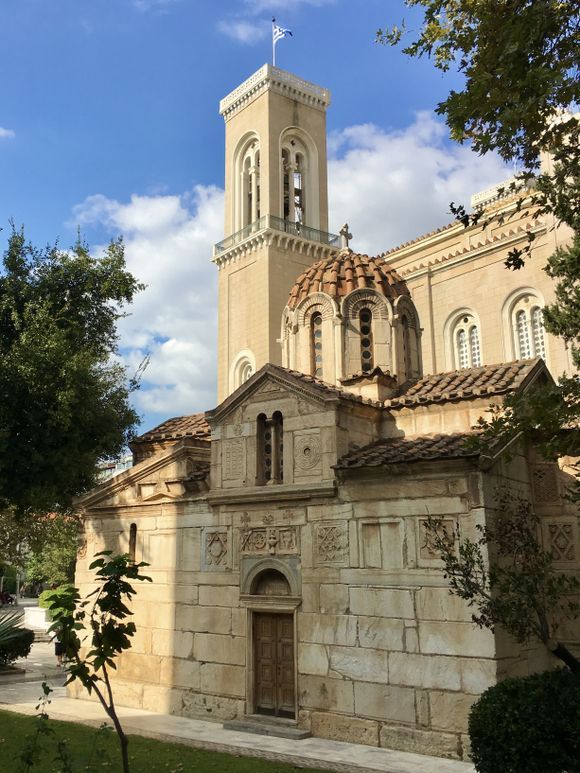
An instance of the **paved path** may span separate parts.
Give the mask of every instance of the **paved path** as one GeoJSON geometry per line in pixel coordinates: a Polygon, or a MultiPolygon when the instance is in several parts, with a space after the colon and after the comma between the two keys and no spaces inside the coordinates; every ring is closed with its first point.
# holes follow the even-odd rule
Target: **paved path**
{"type": "MultiPolygon", "coordinates": [[[[302,766],[309,766],[344,773],[474,773],[474,767],[468,763],[317,738],[310,738],[298,741],[226,730],[218,723],[159,714],[143,710],[119,707],[119,714],[126,732],[189,745],[200,748],[262,758],[302,766]]],[[[100,706],[94,702],[66,698],[63,673],[56,669],[52,644],[36,644],[26,662],[21,661],[17,664],[28,668],[27,678],[7,683],[0,678],[0,703],[5,708],[25,714],[33,714],[42,690],[40,684],[45,673],[53,689],[48,714],[56,719],[99,725],[103,723],[104,715],[100,706]]]]}

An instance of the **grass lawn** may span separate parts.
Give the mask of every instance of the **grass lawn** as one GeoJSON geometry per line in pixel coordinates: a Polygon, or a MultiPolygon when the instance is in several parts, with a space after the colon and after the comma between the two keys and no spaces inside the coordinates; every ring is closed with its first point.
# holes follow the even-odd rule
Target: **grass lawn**
{"type": "MultiPolygon", "coordinates": [[[[138,736],[130,736],[129,753],[132,773],[291,773],[300,769],[290,765],[246,757],[237,757],[222,753],[199,750],[183,745],[158,741],[138,736]]],[[[62,773],[64,763],[56,758],[58,741],[65,741],[73,773],[104,771],[115,773],[122,771],[117,738],[113,731],[99,732],[94,728],[78,724],[49,719],[46,725],[54,729],[57,738],[43,734],[39,736],[39,753],[35,756],[33,767],[23,769],[47,773],[62,773]]],[[[36,718],[0,709],[0,771],[7,773],[18,773],[21,769],[20,755],[36,732],[36,718]]],[[[319,770],[307,769],[312,773],[324,773],[319,770]]]]}

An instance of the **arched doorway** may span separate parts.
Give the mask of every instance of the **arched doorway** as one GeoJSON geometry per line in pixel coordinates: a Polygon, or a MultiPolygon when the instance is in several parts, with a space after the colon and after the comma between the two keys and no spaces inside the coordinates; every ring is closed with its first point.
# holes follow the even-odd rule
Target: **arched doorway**
{"type": "MultiPolygon", "coordinates": [[[[292,613],[265,610],[253,612],[254,700],[256,713],[266,715],[291,718],[295,718],[295,673],[294,650],[294,617],[292,613]]],[[[268,568],[257,575],[252,584],[251,595],[256,597],[283,598],[291,595],[291,589],[287,578],[278,569],[268,568]]]]}

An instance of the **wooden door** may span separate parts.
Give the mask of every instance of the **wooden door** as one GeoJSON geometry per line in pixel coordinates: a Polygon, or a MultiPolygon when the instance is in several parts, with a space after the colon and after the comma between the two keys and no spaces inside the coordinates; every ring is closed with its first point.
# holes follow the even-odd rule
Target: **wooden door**
{"type": "Polygon", "coordinates": [[[256,713],[293,718],[295,714],[294,659],[294,643],[293,614],[254,613],[255,691],[256,713]]]}

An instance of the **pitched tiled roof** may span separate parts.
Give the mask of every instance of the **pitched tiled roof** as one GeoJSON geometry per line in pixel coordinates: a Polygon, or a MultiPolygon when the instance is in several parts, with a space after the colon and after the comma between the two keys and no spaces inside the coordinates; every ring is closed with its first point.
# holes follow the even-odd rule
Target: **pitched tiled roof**
{"type": "Polygon", "coordinates": [[[478,452],[466,447],[466,441],[476,434],[472,432],[444,435],[428,435],[408,439],[402,438],[382,439],[346,455],[333,467],[337,469],[348,469],[366,467],[373,467],[391,464],[414,462],[427,460],[464,458],[479,456],[478,452]]]}
{"type": "Polygon", "coordinates": [[[399,395],[385,401],[385,406],[391,409],[466,399],[472,399],[476,397],[489,397],[514,391],[519,388],[541,361],[539,357],[532,360],[526,360],[454,371],[446,373],[425,376],[402,386],[399,395]]]}
{"type": "Polygon", "coordinates": [[[161,441],[166,440],[176,440],[186,436],[201,439],[209,439],[211,434],[209,426],[206,421],[204,412],[191,415],[171,418],[161,424],[133,440],[133,443],[161,441]]]}
{"type": "Polygon", "coordinates": [[[382,259],[354,253],[348,249],[344,249],[315,263],[298,277],[290,293],[288,305],[293,310],[302,299],[316,292],[323,292],[337,300],[360,288],[374,288],[393,300],[401,295],[409,295],[409,290],[399,274],[382,259]]]}

